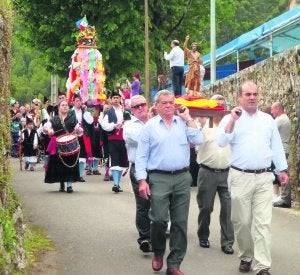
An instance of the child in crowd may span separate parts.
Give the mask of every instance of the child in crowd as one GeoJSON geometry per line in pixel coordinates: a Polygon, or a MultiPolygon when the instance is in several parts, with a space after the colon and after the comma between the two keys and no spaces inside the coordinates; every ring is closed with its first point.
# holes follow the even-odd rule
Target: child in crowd
{"type": "Polygon", "coordinates": [[[26,118],[26,129],[23,130],[21,138],[24,156],[25,162],[25,170],[31,169],[30,170],[30,171],[34,171],[34,167],[37,162],[37,158],[38,138],[36,130],[34,128],[34,123],[32,119],[28,118],[26,118]]]}

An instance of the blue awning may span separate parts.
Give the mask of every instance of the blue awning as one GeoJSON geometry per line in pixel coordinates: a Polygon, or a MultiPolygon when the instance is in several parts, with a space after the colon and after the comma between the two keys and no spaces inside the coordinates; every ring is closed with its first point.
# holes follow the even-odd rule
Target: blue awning
{"type": "MultiPolygon", "coordinates": [[[[276,17],[256,28],[244,34],[221,47],[216,50],[216,59],[217,61],[225,57],[238,51],[244,50],[251,47],[252,50],[258,48],[270,48],[270,38],[272,35],[272,49],[274,53],[282,52],[284,50],[294,46],[300,44],[300,6],[298,6],[293,9],[286,12],[277,17],[276,17]]],[[[202,57],[204,66],[210,65],[210,53],[202,57]]]]}

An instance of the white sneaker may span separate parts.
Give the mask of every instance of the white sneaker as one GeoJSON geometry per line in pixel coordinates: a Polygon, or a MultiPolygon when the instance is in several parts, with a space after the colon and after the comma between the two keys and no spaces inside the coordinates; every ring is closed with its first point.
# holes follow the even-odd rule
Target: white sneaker
{"type": "Polygon", "coordinates": [[[281,200],[281,196],[278,196],[274,195],[273,198],[273,202],[272,200],[273,203],[278,202],[281,200]]]}

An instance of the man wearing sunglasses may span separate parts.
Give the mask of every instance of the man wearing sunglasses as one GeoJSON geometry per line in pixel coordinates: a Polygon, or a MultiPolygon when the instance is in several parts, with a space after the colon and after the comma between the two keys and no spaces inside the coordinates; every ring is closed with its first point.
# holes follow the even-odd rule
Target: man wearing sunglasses
{"type": "Polygon", "coordinates": [[[145,253],[152,251],[150,239],[150,220],[148,214],[150,207],[150,202],[144,198],[139,195],[139,185],[135,175],[135,164],[136,152],[140,135],[140,132],[145,123],[148,121],[148,108],[146,100],[142,95],[136,95],[131,98],[130,103],[132,117],[131,120],[126,121],[123,127],[123,136],[126,143],[129,161],[131,162],[130,177],[133,189],[135,195],[136,205],[136,220],[135,218],[136,225],[139,235],[139,237],[137,241],[141,250],[145,253]]]}

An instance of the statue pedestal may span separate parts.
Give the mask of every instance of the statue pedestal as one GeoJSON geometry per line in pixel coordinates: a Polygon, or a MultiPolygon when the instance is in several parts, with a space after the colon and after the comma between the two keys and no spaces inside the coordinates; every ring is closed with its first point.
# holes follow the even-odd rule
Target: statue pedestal
{"type": "Polygon", "coordinates": [[[224,110],[213,110],[205,109],[189,108],[190,115],[193,117],[208,117],[209,119],[209,127],[213,127],[213,117],[215,116],[219,116],[224,117],[222,116],[226,115],[230,113],[230,111],[224,110]]]}

